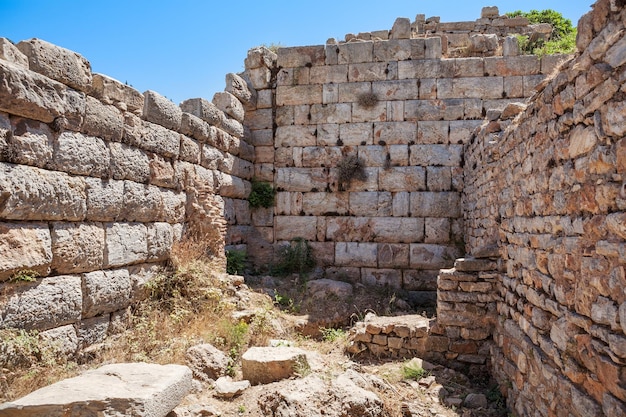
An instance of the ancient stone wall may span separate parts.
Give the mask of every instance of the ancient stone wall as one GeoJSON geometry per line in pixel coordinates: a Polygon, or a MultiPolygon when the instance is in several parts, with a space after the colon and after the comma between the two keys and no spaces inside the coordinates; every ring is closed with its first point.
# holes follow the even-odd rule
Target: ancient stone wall
{"type": "Polygon", "coordinates": [[[438,269],[452,267],[454,260],[464,254],[463,219],[461,208],[461,192],[463,188],[463,146],[491,109],[502,109],[509,103],[526,99],[562,57],[510,56],[481,56],[443,59],[442,36],[414,37],[408,19],[399,19],[386,34],[378,33],[374,40],[354,39],[350,42],[337,43],[331,39],[327,45],[281,48],[275,54],[263,49],[251,50],[246,61],[246,76],[258,94],[256,109],[247,112],[244,124],[250,129],[255,152],[255,177],[260,180],[271,182],[278,191],[275,208],[251,211],[255,237],[248,241],[249,253],[260,265],[271,261],[271,248],[299,236],[310,241],[318,261],[328,276],[371,284],[387,285],[409,291],[415,299],[434,301],[438,269]],[[363,178],[343,181],[340,167],[356,156],[363,164],[363,178]]]}
{"type": "Polygon", "coordinates": [[[227,92],[215,94],[214,104],[202,99],[186,100],[180,107],[153,91],[141,94],[131,87],[100,74],[92,74],[89,62],[78,54],[36,39],[15,44],[0,38],[0,294],[0,328],[14,327],[39,330],[44,335],[61,340],[68,352],[96,343],[124,326],[129,305],[143,296],[142,286],[168,257],[173,244],[186,234],[208,236],[217,242],[216,255],[223,258],[224,206],[248,197],[252,173],[253,148],[243,140],[243,106],[252,96],[244,81],[233,74],[227,76],[227,92]]]}
{"type": "Polygon", "coordinates": [[[508,396],[510,406],[519,416],[617,416],[626,414],[626,282],[624,266],[626,262],[626,141],[626,119],[624,65],[626,61],[625,10],[622,2],[600,0],[580,21],[578,27],[578,56],[564,65],[533,97],[522,115],[499,126],[485,124],[477,136],[472,138],[466,150],[464,206],[467,253],[478,254],[497,244],[506,271],[499,274],[497,289],[499,295],[492,353],[493,372],[508,396]]]}

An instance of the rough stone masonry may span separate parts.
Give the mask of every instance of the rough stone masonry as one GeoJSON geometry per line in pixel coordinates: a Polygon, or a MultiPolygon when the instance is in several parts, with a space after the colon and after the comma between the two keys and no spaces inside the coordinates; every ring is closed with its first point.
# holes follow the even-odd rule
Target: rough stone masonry
{"type": "Polygon", "coordinates": [[[256,263],[270,262],[275,247],[299,236],[309,240],[327,277],[402,288],[418,299],[437,299],[438,317],[426,334],[404,340],[403,324],[384,338],[357,332],[371,351],[390,352],[430,347],[434,357],[463,366],[488,368],[497,379],[511,407],[519,416],[620,416],[626,414],[626,254],[626,164],[624,82],[626,9],[619,0],[599,0],[579,22],[576,56],[521,56],[512,34],[548,36],[547,28],[499,15],[497,8],[484,8],[478,21],[443,23],[437,18],[398,19],[390,30],[346,35],[345,41],[329,40],[326,45],[250,50],[242,75],[227,74],[227,88],[211,100],[190,99],[177,106],[151,90],[142,94],[104,75],[92,74],[87,59],[35,38],[16,44],[0,39],[0,280],[4,297],[0,306],[0,327],[25,327],[62,341],[70,353],[122,328],[129,303],[141,299],[141,286],[167,257],[173,243],[186,233],[222,232],[222,221],[228,222],[225,243],[246,248],[256,263]],[[279,190],[274,208],[251,210],[247,202],[251,178],[269,182],[279,190]],[[340,184],[338,166],[349,157],[357,157],[366,175],[340,184]],[[25,269],[41,274],[35,283],[11,281],[25,269]]]}

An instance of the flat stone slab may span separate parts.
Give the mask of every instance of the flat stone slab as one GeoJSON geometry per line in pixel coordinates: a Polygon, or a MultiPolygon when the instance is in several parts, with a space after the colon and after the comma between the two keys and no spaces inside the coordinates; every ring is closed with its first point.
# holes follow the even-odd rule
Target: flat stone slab
{"type": "Polygon", "coordinates": [[[243,379],[250,381],[251,385],[262,384],[266,384],[288,378],[295,375],[300,368],[305,368],[309,367],[307,359],[307,352],[301,349],[293,347],[280,346],[278,347],[253,347],[247,350],[243,355],[241,359],[243,379]]]}
{"type": "Polygon", "coordinates": [[[192,388],[192,372],[188,367],[180,365],[164,365],[141,363],[123,363],[107,365],[76,377],[64,380],[38,390],[13,402],[8,402],[0,405],[0,414],[15,417],[50,417],[71,415],[76,416],[110,416],[119,415],[139,417],[164,417],[177,406],[192,388]]]}

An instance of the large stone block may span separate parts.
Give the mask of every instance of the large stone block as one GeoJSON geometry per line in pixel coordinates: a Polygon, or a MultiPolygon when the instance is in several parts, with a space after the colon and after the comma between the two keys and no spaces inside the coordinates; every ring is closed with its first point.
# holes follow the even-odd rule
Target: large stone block
{"type": "Polygon", "coordinates": [[[419,121],[418,123],[417,139],[417,143],[422,144],[448,144],[449,140],[449,121],[419,121]]]}
{"type": "Polygon", "coordinates": [[[373,235],[372,240],[376,242],[393,243],[402,243],[421,242],[424,238],[424,219],[418,218],[390,217],[379,217],[370,219],[371,230],[373,235]]]}
{"type": "Polygon", "coordinates": [[[82,285],[84,289],[82,311],[82,317],[87,318],[124,309],[130,305],[132,287],[128,269],[116,269],[118,270],[97,271],[83,274],[82,285]]]}
{"type": "Polygon", "coordinates": [[[377,255],[378,247],[376,243],[343,242],[337,242],[335,246],[335,264],[338,266],[350,266],[373,267],[377,267],[377,255]]]}
{"type": "Polygon", "coordinates": [[[0,216],[6,219],[29,220],[62,220],[75,221],[84,219],[86,212],[86,196],[85,183],[81,178],[68,175],[63,173],[43,170],[25,166],[0,163],[0,211],[0,216]]]}
{"type": "Polygon", "coordinates": [[[418,166],[409,166],[405,167],[393,167],[386,169],[379,170],[379,189],[382,191],[400,192],[405,191],[411,192],[416,191],[426,190],[426,177],[424,167],[418,166]]]}
{"type": "Polygon", "coordinates": [[[374,42],[370,41],[364,41],[366,42],[345,43],[338,45],[338,64],[346,64],[361,63],[372,62],[373,54],[373,46],[374,42]]]}
{"type": "Polygon", "coordinates": [[[154,152],[165,157],[172,157],[177,158],[179,154],[180,140],[180,134],[156,124],[144,121],[136,116],[127,113],[125,118],[124,133],[124,141],[127,143],[148,151],[154,152]]]}
{"type": "Polygon", "coordinates": [[[72,132],[63,132],[57,137],[54,155],[54,165],[56,170],[78,175],[105,178],[109,177],[110,163],[110,154],[109,149],[101,138],[94,137],[72,132]]]}
{"type": "Polygon", "coordinates": [[[353,215],[352,206],[348,201],[348,195],[344,193],[341,194],[337,193],[315,192],[317,193],[304,193],[302,196],[302,210],[305,215],[320,216],[345,215],[350,210],[353,215]]]}
{"type": "Polygon", "coordinates": [[[189,113],[183,112],[181,118],[181,133],[204,143],[208,143],[214,141],[214,137],[215,132],[208,123],[196,116],[189,113]]]}
{"type": "Polygon", "coordinates": [[[396,39],[385,42],[374,42],[373,54],[374,60],[383,62],[394,61],[401,61],[409,59],[411,56],[411,40],[407,38],[405,39],[396,39]]]}
{"type": "Polygon", "coordinates": [[[316,168],[328,166],[336,166],[342,158],[341,149],[338,147],[305,147],[302,151],[302,167],[307,168],[316,168]]]}
{"type": "Polygon", "coordinates": [[[12,117],[10,125],[6,126],[6,147],[3,152],[6,160],[18,164],[35,166],[41,168],[49,167],[52,161],[54,152],[54,135],[48,125],[38,121],[17,117],[12,117]],[[8,133],[12,131],[12,135],[8,133]]]}
{"type": "Polygon", "coordinates": [[[233,73],[228,73],[225,77],[226,84],[225,91],[230,93],[236,97],[239,101],[245,105],[253,102],[255,97],[250,89],[247,84],[245,80],[238,75],[233,73]]]}
{"type": "Polygon", "coordinates": [[[291,126],[281,126],[276,129],[275,146],[279,148],[282,147],[307,146],[315,146],[317,141],[316,134],[316,130],[315,126],[305,126],[293,125],[291,126]]]}
{"type": "Polygon", "coordinates": [[[145,261],[148,257],[147,238],[147,230],[145,224],[135,223],[109,223],[105,225],[106,240],[106,244],[104,260],[104,266],[108,268],[136,263],[145,261]]]}
{"type": "Polygon", "coordinates": [[[396,144],[408,144],[416,140],[417,132],[417,125],[413,122],[376,122],[374,125],[374,142],[381,144],[385,144],[389,145],[396,144]]]}
{"type": "Polygon", "coordinates": [[[51,267],[56,273],[65,274],[92,271],[102,268],[103,264],[105,237],[104,229],[102,223],[64,223],[56,222],[52,224],[51,236],[52,238],[52,250],[53,258],[51,267]]]}
{"type": "Polygon", "coordinates": [[[411,215],[415,217],[425,217],[454,218],[461,216],[461,198],[460,193],[454,192],[412,192],[410,198],[410,207],[411,215]]]}
{"type": "Polygon", "coordinates": [[[153,91],[149,90],[144,93],[144,103],[142,115],[145,120],[175,131],[180,130],[182,117],[182,111],[180,107],[165,97],[153,91]]]}
{"type": "Polygon", "coordinates": [[[424,244],[416,243],[410,245],[410,267],[419,269],[436,270],[443,268],[449,268],[453,266],[454,260],[462,255],[462,251],[458,248],[454,246],[439,245],[433,244],[424,244]]]}
{"type": "Polygon", "coordinates": [[[108,333],[110,322],[110,314],[106,314],[83,320],[81,320],[78,330],[78,343],[83,349],[94,344],[103,342],[106,338],[108,333]]]}
{"type": "Polygon", "coordinates": [[[424,78],[428,79],[445,78],[451,78],[455,76],[455,61],[452,59],[419,59],[415,60],[402,61],[398,62],[398,77],[400,80],[407,79],[420,79],[424,78]]]}
{"type": "Polygon", "coordinates": [[[249,50],[245,59],[245,69],[251,69],[265,67],[271,68],[276,64],[277,58],[277,54],[265,47],[261,46],[249,50]]]}
{"type": "Polygon", "coordinates": [[[34,271],[42,275],[48,275],[52,259],[52,243],[49,229],[47,224],[43,223],[34,223],[0,223],[0,282],[12,276],[16,272],[23,269],[34,271]]]}
{"type": "Polygon", "coordinates": [[[276,241],[287,241],[299,237],[308,240],[316,240],[317,230],[317,217],[313,216],[274,216],[274,232],[276,241]]]}
{"type": "Polygon", "coordinates": [[[402,288],[402,271],[398,269],[384,269],[362,268],[361,279],[362,282],[367,285],[376,285],[398,289],[402,288]]]}
{"type": "Polygon", "coordinates": [[[320,124],[335,123],[339,124],[348,123],[351,121],[352,107],[350,103],[340,103],[334,104],[312,104],[310,109],[311,123],[316,124],[320,124]]]}
{"type": "Polygon", "coordinates": [[[223,173],[220,173],[218,182],[219,186],[219,194],[224,197],[237,198],[241,199],[245,199],[249,196],[251,189],[251,183],[238,177],[223,173]]]}
{"type": "Polygon", "coordinates": [[[87,196],[86,201],[86,220],[91,221],[113,221],[119,219],[121,211],[123,207],[124,181],[104,180],[93,178],[85,178],[86,192],[87,196]]]}
{"type": "Polygon", "coordinates": [[[276,194],[275,213],[278,215],[298,215],[302,212],[303,206],[303,193],[299,192],[279,192],[276,194]]]}
{"type": "Polygon", "coordinates": [[[181,135],[180,152],[179,159],[185,161],[195,164],[199,164],[201,155],[200,144],[196,141],[184,135],[181,135]]]}
{"type": "Polygon", "coordinates": [[[266,384],[291,377],[296,373],[298,366],[308,366],[306,351],[298,348],[281,346],[277,347],[251,347],[242,355],[242,373],[244,379],[255,385],[260,384],[266,384]]]}
{"type": "Polygon", "coordinates": [[[425,144],[424,144],[410,146],[410,154],[409,161],[410,165],[423,166],[448,166],[455,167],[461,165],[463,149],[462,145],[425,144]]]}
{"type": "Polygon", "coordinates": [[[383,268],[406,268],[409,264],[409,244],[382,243],[378,245],[378,267],[383,268]]]}
{"type": "Polygon", "coordinates": [[[381,81],[372,83],[372,92],[378,96],[379,100],[409,100],[418,98],[418,85],[416,80],[412,79],[408,80],[381,81]]]}
{"type": "Polygon", "coordinates": [[[105,75],[95,73],[93,77],[91,94],[106,104],[111,104],[123,111],[128,111],[135,114],[140,115],[143,109],[144,103],[144,98],[142,94],[129,85],[121,82],[105,75]]]}
{"type": "Polygon", "coordinates": [[[81,131],[89,135],[94,136],[113,141],[120,141],[123,136],[123,128],[124,120],[122,115],[116,107],[104,104],[93,97],[86,96],[86,108],[84,121],[81,131]]]}
{"type": "Polygon", "coordinates": [[[91,88],[92,79],[91,66],[89,62],[83,57],[77,53],[36,38],[29,39],[31,40],[22,41],[17,44],[17,48],[28,58],[30,70],[67,85],[74,89],[88,93],[91,88]]]}
{"type": "Polygon", "coordinates": [[[278,106],[293,105],[300,105],[322,103],[322,85],[317,84],[315,85],[278,86],[276,89],[276,103],[278,106]]]}
{"type": "MultiPolygon", "coordinates": [[[[365,144],[369,145],[373,144],[373,123],[359,123],[353,120],[354,123],[346,123],[338,125],[338,139],[341,140],[342,146],[357,146],[365,144]]],[[[331,145],[337,144],[337,139],[336,136],[334,142],[330,137],[327,144],[326,140],[318,144],[322,146],[326,144],[331,145]]],[[[320,138],[320,131],[318,127],[318,143],[320,138]]],[[[357,120],[363,120],[364,118],[358,116],[357,120]]]]}
{"type": "Polygon", "coordinates": [[[312,67],[310,70],[310,84],[325,84],[344,83],[348,81],[348,65],[334,65],[332,66],[322,66],[312,67]]]}
{"type": "Polygon", "coordinates": [[[120,180],[125,179],[142,183],[147,183],[150,177],[150,161],[147,153],[139,149],[120,143],[114,142],[109,144],[111,159],[111,178],[120,180]]]}
{"type": "Polygon", "coordinates": [[[121,219],[128,221],[132,221],[147,222],[162,219],[162,200],[159,188],[154,186],[138,183],[131,181],[125,181],[124,186],[124,192],[123,207],[121,213],[121,219]]]}
{"type": "Polygon", "coordinates": [[[391,216],[392,208],[392,196],[390,192],[353,192],[349,194],[349,211],[352,216],[369,216],[373,217],[384,216],[391,216]]]}
{"type": "Polygon", "coordinates": [[[275,176],[275,187],[280,190],[289,191],[299,191],[303,192],[314,191],[320,191],[325,190],[328,185],[328,174],[325,168],[277,168],[275,176]]]}
{"type": "Polygon", "coordinates": [[[13,284],[4,284],[7,291],[7,298],[0,307],[0,326],[6,328],[18,328],[44,330],[78,322],[81,318],[82,304],[81,276],[57,276],[41,279],[36,282],[17,285],[13,284]]]}
{"type": "Polygon", "coordinates": [[[535,55],[524,55],[520,56],[496,57],[488,57],[484,58],[485,75],[492,76],[503,76],[507,77],[511,76],[532,75],[540,73],[541,62],[539,57],[535,55]]]}
{"type": "Polygon", "coordinates": [[[282,47],[277,50],[277,65],[280,67],[291,68],[296,67],[315,66],[324,65],[325,61],[325,53],[323,45],[319,45],[315,46],[282,47]]]}
{"type": "Polygon", "coordinates": [[[163,365],[143,363],[121,363],[106,365],[73,378],[64,380],[43,388],[17,400],[0,406],[0,413],[18,417],[47,415],[51,416],[62,415],[119,415],[143,417],[164,417],[174,409],[192,389],[192,372],[188,367],[180,365],[163,365]]]}
{"type": "Polygon", "coordinates": [[[0,59],[0,83],[4,86],[0,91],[0,110],[16,115],[48,123],[52,122],[57,118],[64,118],[66,127],[76,131],[81,124],[85,113],[85,95],[46,77],[11,64],[0,59]]]}
{"type": "Polygon", "coordinates": [[[213,104],[219,109],[234,119],[239,122],[243,122],[245,113],[242,103],[232,94],[228,92],[217,92],[213,97],[213,104]]]}
{"type": "MultiPolygon", "coordinates": [[[[383,81],[392,78],[389,76],[391,64],[387,62],[375,62],[371,63],[349,64],[348,74],[348,82],[358,82],[383,81]]],[[[374,45],[380,44],[378,42],[374,45]]]]}
{"type": "Polygon", "coordinates": [[[2,59],[25,69],[28,69],[29,67],[28,57],[21,52],[9,39],[5,38],[0,38],[0,59],[2,59]]]}

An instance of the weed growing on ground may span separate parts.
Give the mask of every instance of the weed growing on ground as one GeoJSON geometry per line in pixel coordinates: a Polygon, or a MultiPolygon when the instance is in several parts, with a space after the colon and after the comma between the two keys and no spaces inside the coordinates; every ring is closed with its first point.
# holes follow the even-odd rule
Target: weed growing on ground
{"type": "Polygon", "coordinates": [[[346,337],[346,333],[343,329],[337,328],[326,328],[320,327],[320,331],[322,336],[323,341],[327,342],[331,342],[331,343],[346,337]]]}
{"type": "Polygon", "coordinates": [[[422,367],[417,361],[411,360],[403,364],[402,369],[402,374],[404,379],[409,379],[418,380],[425,376],[425,371],[422,367]]]}
{"type": "Polygon", "coordinates": [[[233,275],[239,275],[243,273],[246,267],[247,261],[247,255],[245,251],[241,250],[227,250],[226,253],[226,273],[233,275]]]}
{"type": "Polygon", "coordinates": [[[300,238],[294,238],[289,244],[279,247],[277,254],[278,262],[272,267],[272,273],[278,276],[285,276],[293,273],[297,273],[302,276],[312,271],[316,264],[312,251],[312,249],[307,240],[300,238]]]}

